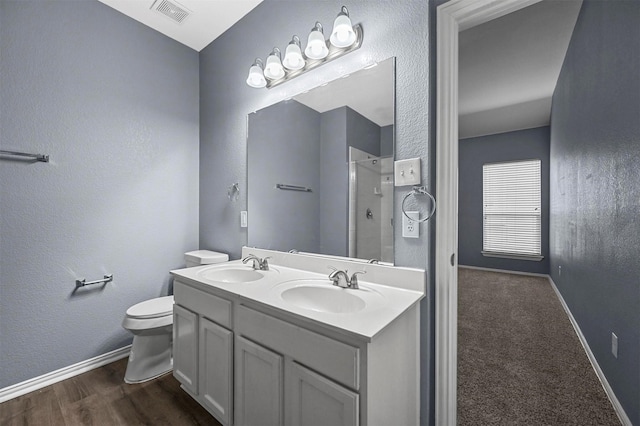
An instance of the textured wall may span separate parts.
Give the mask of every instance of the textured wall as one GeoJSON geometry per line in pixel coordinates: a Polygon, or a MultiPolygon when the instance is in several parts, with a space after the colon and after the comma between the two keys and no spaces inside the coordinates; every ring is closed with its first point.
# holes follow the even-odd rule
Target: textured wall
{"type": "MultiPolygon", "coordinates": [[[[247,114],[358,69],[372,62],[396,56],[396,159],[421,157],[423,182],[428,185],[432,170],[430,153],[429,40],[429,3],[423,0],[409,0],[401,2],[353,0],[348,5],[353,21],[362,24],[365,36],[363,46],[357,51],[284,84],[270,90],[249,88],[245,82],[249,67],[257,55],[263,59],[274,46],[284,48],[293,34],[305,37],[317,19],[328,29],[343,3],[336,1],[268,1],[259,5],[236,25],[202,51],[200,56],[201,84],[200,108],[201,112],[200,147],[201,180],[200,215],[200,247],[228,252],[234,258],[239,258],[242,245],[246,243],[246,232],[239,227],[239,212],[246,208],[246,190],[242,193],[240,201],[231,205],[226,198],[226,189],[232,182],[240,181],[242,190],[246,188],[246,120],[247,114]]],[[[431,314],[433,299],[431,292],[421,308],[424,325],[421,330],[423,421],[428,421],[430,414],[429,405],[432,401],[433,341],[431,314]]],[[[399,226],[395,231],[395,263],[401,266],[429,267],[430,226],[423,225],[422,238],[415,240],[402,239],[399,226]]],[[[394,217],[400,217],[400,202],[407,188],[400,188],[395,195],[394,217]]]]}
{"type": "Polygon", "coordinates": [[[640,1],[609,1],[585,0],[580,13],[553,98],[551,125],[551,207],[550,231],[551,275],[577,321],[611,386],[633,424],[640,425],[640,266],[638,251],[640,244],[640,110],[640,1]],[[611,332],[619,337],[619,350],[617,360],[611,353],[611,332]]]}
{"type": "Polygon", "coordinates": [[[301,251],[318,252],[320,245],[320,195],[320,130],[321,114],[314,110],[296,101],[287,101],[273,105],[249,115],[248,160],[248,190],[251,194],[251,202],[248,206],[249,222],[249,232],[248,245],[257,247],[285,251],[296,248],[301,251]],[[278,183],[301,186],[312,188],[311,192],[282,190],[274,188],[278,183]],[[288,214],[282,214],[282,206],[289,206],[288,214]]]}
{"type": "Polygon", "coordinates": [[[0,67],[1,148],[50,154],[51,163],[28,163],[0,158],[0,389],[127,345],[132,337],[120,326],[127,307],[142,300],[170,292],[169,270],[184,265],[182,254],[198,245],[198,54],[96,1],[4,1],[0,2],[0,37],[3,45],[0,67]],[[96,279],[113,272],[115,281],[103,287],[90,287],[74,292],[76,278],[96,279]]]}
{"type": "Polygon", "coordinates": [[[463,265],[547,274],[549,270],[548,238],[549,234],[549,148],[550,128],[547,126],[538,128],[460,140],[459,145],[459,263],[463,265]],[[530,261],[482,256],[483,238],[483,164],[488,163],[530,159],[541,159],[541,207],[542,211],[541,236],[542,261],[530,261]]]}

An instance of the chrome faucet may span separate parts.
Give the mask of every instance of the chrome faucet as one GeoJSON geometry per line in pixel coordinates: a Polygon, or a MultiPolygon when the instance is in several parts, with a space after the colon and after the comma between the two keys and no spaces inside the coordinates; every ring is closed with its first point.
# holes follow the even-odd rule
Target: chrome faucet
{"type": "Polygon", "coordinates": [[[260,259],[260,258],[253,254],[250,254],[241,260],[245,264],[249,262],[249,261],[253,261],[253,269],[255,270],[259,270],[268,271],[269,269],[269,265],[267,259],[271,258],[269,257],[265,257],[264,259],[260,259]]]}
{"type": "Polygon", "coordinates": [[[351,276],[348,275],[348,271],[339,270],[330,266],[333,271],[328,277],[333,281],[333,285],[343,288],[359,289],[357,275],[366,273],[363,271],[358,271],[354,272],[351,276]]]}

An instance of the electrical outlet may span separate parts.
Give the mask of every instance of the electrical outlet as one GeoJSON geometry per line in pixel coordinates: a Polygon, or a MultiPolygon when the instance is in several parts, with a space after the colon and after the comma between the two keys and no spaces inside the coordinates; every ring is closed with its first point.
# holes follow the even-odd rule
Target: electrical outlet
{"type": "Polygon", "coordinates": [[[611,340],[611,351],[614,357],[617,358],[618,356],[618,338],[616,334],[612,332],[611,335],[612,335],[611,340]]]}
{"type": "Polygon", "coordinates": [[[419,211],[407,211],[406,215],[412,219],[407,218],[404,213],[402,216],[403,221],[402,224],[402,236],[405,238],[419,238],[419,222],[417,222],[419,215],[419,211]]]}
{"type": "Polygon", "coordinates": [[[394,186],[419,185],[421,181],[420,158],[415,158],[411,159],[394,161],[394,186]]]}

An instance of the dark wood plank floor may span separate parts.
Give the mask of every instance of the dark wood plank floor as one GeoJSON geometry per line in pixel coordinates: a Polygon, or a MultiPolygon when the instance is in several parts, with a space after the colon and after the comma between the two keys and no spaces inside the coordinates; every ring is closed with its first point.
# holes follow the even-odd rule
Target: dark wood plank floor
{"type": "Polygon", "coordinates": [[[212,416],[181,389],[178,381],[170,374],[148,382],[133,385],[125,384],[123,380],[127,362],[126,358],[121,360],[0,404],[0,426],[17,425],[83,425],[204,425],[221,426],[212,416]]]}

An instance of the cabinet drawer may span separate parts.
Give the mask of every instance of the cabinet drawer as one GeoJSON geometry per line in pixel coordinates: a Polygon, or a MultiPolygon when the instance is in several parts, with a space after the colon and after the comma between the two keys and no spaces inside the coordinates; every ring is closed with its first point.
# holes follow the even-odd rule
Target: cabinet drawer
{"type": "Polygon", "coordinates": [[[178,281],[174,281],[174,297],[175,303],[183,306],[194,312],[203,316],[227,328],[231,328],[232,320],[232,302],[219,297],[199,290],[178,281]]]}
{"type": "Polygon", "coordinates": [[[235,331],[258,343],[289,356],[298,362],[355,390],[359,390],[359,349],[273,317],[243,306],[237,306],[237,320],[235,331]]]}

